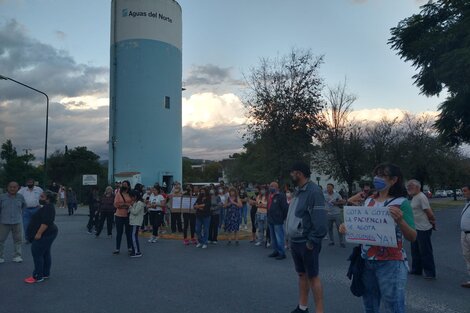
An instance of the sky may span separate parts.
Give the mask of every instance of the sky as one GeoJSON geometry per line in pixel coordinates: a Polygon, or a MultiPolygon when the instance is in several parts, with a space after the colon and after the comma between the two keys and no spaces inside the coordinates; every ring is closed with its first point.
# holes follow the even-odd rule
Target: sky
{"type": "MultiPolygon", "coordinates": [[[[423,1],[415,0],[223,0],[179,0],[183,14],[183,84],[187,90],[183,92],[183,156],[219,160],[241,150],[246,119],[243,98],[246,94],[244,79],[262,58],[273,58],[287,54],[293,49],[309,49],[316,55],[324,55],[324,63],[319,70],[326,86],[334,86],[346,79],[349,92],[359,97],[353,105],[355,118],[377,120],[384,116],[392,119],[405,111],[415,114],[426,112],[435,114],[444,95],[429,98],[421,94],[413,82],[414,68],[400,59],[387,43],[391,29],[401,20],[420,11],[423,1]]],[[[86,146],[104,159],[108,158],[108,131],[110,19],[111,0],[0,0],[0,75],[7,76],[46,92],[51,97],[49,128],[49,152],[67,147],[86,146]]],[[[9,81],[0,80],[0,143],[10,138],[20,154],[27,148],[40,159],[43,154],[45,123],[45,98],[9,81]]]]}

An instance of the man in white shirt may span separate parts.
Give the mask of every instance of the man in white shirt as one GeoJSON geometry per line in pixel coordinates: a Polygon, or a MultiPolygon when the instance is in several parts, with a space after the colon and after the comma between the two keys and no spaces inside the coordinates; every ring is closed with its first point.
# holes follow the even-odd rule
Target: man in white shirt
{"type": "MultiPolygon", "coordinates": [[[[467,271],[470,276],[470,184],[466,184],[462,189],[463,194],[466,200],[466,203],[462,211],[461,216],[461,244],[465,261],[466,261],[467,271]]],[[[469,281],[462,283],[461,286],[465,288],[470,288],[470,279],[469,281]]]]}
{"type": "Polygon", "coordinates": [[[26,207],[23,211],[23,228],[26,236],[26,231],[28,227],[32,216],[39,208],[39,197],[43,192],[42,188],[34,185],[34,179],[30,178],[26,180],[26,186],[22,187],[21,188],[18,193],[24,197],[26,203],[26,207]]]}
{"type": "Polygon", "coordinates": [[[406,186],[408,194],[412,197],[411,204],[417,233],[417,237],[415,241],[411,243],[412,265],[410,274],[417,275],[423,275],[424,271],[424,278],[429,279],[436,279],[436,272],[433,254],[431,239],[432,232],[435,227],[435,217],[425,194],[421,190],[421,183],[414,179],[408,181],[406,186]]]}

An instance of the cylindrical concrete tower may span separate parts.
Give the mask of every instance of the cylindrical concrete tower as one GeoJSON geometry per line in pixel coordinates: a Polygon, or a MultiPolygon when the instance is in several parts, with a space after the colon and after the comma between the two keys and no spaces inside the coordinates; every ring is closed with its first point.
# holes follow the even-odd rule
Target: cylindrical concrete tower
{"type": "Polygon", "coordinates": [[[175,0],[112,0],[110,79],[109,159],[109,178],[110,182],[130,176],[139,177],[144,185],[152,185],[156,182],[170,184],[175,180],[182,181],[182,106],[181,102],[182,78],[182,13],[180,5],[175,0]]]}

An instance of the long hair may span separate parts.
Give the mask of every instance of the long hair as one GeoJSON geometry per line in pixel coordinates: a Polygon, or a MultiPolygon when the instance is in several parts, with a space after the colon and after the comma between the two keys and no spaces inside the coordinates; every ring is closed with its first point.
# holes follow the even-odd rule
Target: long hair
{"type": "Polygon", "coordinates": [[[391,186],[388,192],[390,196],[395,197],[407,197],[407,192],[404,183],[403,175],[399,167],[393,164],[389,163],[382,163],[375,168],[373,172],[373,176],[387,176],[391,178],[396,177],[397,181],[391,186]]]}

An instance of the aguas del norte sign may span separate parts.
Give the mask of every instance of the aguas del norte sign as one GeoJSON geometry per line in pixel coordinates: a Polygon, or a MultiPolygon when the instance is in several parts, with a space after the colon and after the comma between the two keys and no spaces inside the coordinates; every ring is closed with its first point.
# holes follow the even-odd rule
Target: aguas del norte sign
{"type": "Polygon", "coordinates": [[[127,9],[123,9],[122,12],[122,17],[130,17],[134,18],[141,17],[146,17],[153,18],[165,21],[169,23],[173,23],[173,20],[169,17],[161,13],[154,11],[144,12],[146,11],[135,11],[127,9]]]}

